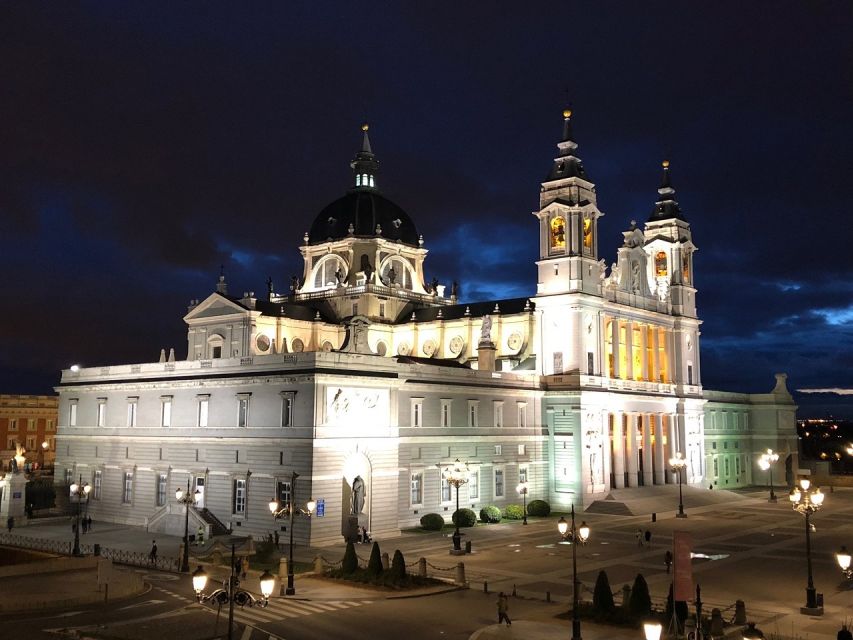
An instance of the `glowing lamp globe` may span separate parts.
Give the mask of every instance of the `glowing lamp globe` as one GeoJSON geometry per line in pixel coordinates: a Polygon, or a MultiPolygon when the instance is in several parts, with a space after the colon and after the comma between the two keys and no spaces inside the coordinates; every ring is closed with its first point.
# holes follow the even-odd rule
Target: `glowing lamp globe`
{"type": "Polygon", "coordinates": [[[851,563],[851,554],[847,551],[846,546],[842,546],[840,550],[836,554],[836,558],[839,566],[843,571],[847,571],[850,567],[851,563]]]}
{"type": "Polygon", "coordinates": [[[316,508],[317,502],[312,499],[306,503],[306,508],[309,514],[313,514],[313,513],[316,508]]]}
{"type": "Polygon", "coordinates": [[[647,622],[643,624],[643,627],[646,640],[659,640],[662,632],[662,626],[660,622],[647,622]]]}
{"type": "Polygon", "coordinates": [[[583,521],[578,529],[578,536],[581,542],[586,542],[589,536],[590,532],[590,527],[583,521]]]}
{"type": "Polygon", "coordinates": [[[266,569],[260,577],[260,586],[261,592],[264,598],[268,599],[273,592],[274,588],[275,580],[274,576],[268,571],[266,569]]]}
{"type": "Polygon", "coordinates": [[[69,488],[72,495],[73,494],[77,494],[79,487],[80,486],[76,483],[72,483],[69,488]]]}
{"type": "Polygon", "coordinates": [[[811,497],[811,501],[817,506],[819,506],[823,503],[825,496],[818,487],[813,493],[811,497]]]}
{"type": "Polygon", "coordinates": [[[268,503],[268,506],[271,513],[275,513],[279,508],[279,503],[277,500],[273,500],[268,503]]]}
{"type": "Polygon", "coordinates": [[[808,490],[811,485],[811,481],[807,478],[800,478],[799,482],[800,488],[804,491],[808,491],[808,490]]]}
{"type": "Polygon", "coordinates": [[[193,589],[197,594],[201,594],[204,590],[207,583],[208,577],[206,573],[203,568],[200,566],[193,572],[192,577],[193,589]]]}
{"type": "Polygon", "coordinates": [[[792,490],[789,495],[789,500],[793,503],[798,503],[801,498],[801,493],[799,489],[795,487],[792,490]]]}
{"type": "Polygon", "coordinates": [[[568,522],[562,516],[557,523],[558,529],[561,536],[566,536],[568,529],[568,522]]]}
{"type": "Polygon", "coordinates": [[[182,488],[178,488],[175,492],[175,494],[176,500],[180,502],[183,498],[184,494],[184,490],[182,488]]]}

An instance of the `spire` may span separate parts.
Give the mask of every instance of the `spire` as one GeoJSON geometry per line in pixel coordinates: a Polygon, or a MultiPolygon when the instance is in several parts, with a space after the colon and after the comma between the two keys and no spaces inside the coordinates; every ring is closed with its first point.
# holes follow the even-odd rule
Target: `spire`
{"type": "Polygon", "coordinates": [[[225,279],[224,269],[224,265],[220,265],[220,273],[216,287],[216,291],[223,295],[227,295],[228,291],[228,286],[225,279]]]}
{"type": "Polygon", "coordinates": [[[376,177],[378,173],[379,163],[373,154],[368,133],[369,125],[365,122],[361,128],[363,135],[362,148],[355,156],[350,165],[353,171],[353,181],[352,186],[356,189],[376,189],[376,177]]]}
{"type": "Polygon", "coordinates": [[[649,218],[649,221],[676,219],[686,221],[675,198],[676,194],[675,189],[671,186],[670,163],[667,159],[662,162],[663,172],[660,186],[658,190],[659,197],[649,218]]]}
{"type": "Polygon", "coordinates": [[[562,138],[558,145],[558,155],[555,159],[548,177],[549,181],[575,177],[583,179],[587,179],[581,160],[576,154],[578,146],[574,139],[571,119],[572,111],[568,108],[563,110],[563,129],[562,138]]]}

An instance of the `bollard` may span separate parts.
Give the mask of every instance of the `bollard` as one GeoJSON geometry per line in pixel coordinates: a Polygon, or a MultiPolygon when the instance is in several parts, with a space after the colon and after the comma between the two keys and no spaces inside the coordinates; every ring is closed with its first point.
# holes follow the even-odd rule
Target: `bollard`
{"type": "Polygon", "coordinates": [[[736,602],[735,609],[734,624],[743,625],[747,623],[747,618],[745,608],[745,604],[743,600],[737,600],[736,602]]]}
{"type": "Polygon", "coordinates": [[[651,515],[651,520],[654,524],[655,523],[657,518],[656,519],[656,514],[654,511],[651,515]]]}
{"type": "Polygon", "coordinates": [[[511,592],[512,597],[517,597],[517,590],[515,582],[513,585],[512,594],[511,592]]]}
{"type": "Polygon", "coordinates": [[[427,578],[427,564],[426,559],[422,557],[418,561],[418,576],[423,578],[427,578]]]}
{"type": "Polygon", "coordinates": [[[550,591],[546,591],[546,602],[550,603],[551,601],[551,593],[550,591]]]}
{"type": "Polygon", "coordinates": [[[323,560],[321,556],[317,555],[314,559],[314,573],[318,575],[323,575],[324,571],[323,560]]]}
{"type": "Polygon", "coordinates": [[[712,638],[724,637],[724,624],[720,609],[716,608],[713,608],[711,613],[710,634],[712,638]]]}
{"type": "Polygon", "coordinates": [[[455,584],[462,586],[466,585],[464,563],[459,562],[456,567],[455,584]]]}
{"type": "Polygon", "coordinates": [[[279,571],[278,573],[280,578],[286,579],[287,575],[287,557],[281,556],[279,563],[279,571]]]}
{"type": "Polygon", "coordinates": [[[472,553],[472,542],[469,540],[465,542],[465,553],[468,554],[472,553]]]}
{"type": "Polygon", "coordinates": [[[385,571],[389,570],[390,566],[389,554],[386,552],[382,552],[381,557],[381,561],[382,567],[385,571]]]}
{"type": "Polygon", "coordinates": [[[488,586],[488,582],[484,580],[483,585],[483,592],[486,594],[490,593],[489,592],[488,586]]]}

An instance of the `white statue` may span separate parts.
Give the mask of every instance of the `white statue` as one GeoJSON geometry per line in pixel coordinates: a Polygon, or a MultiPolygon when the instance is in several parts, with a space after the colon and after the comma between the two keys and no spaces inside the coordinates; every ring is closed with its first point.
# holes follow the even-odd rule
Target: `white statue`
{"type": "Polygon", "coordinates": [[[481,327],[480,342],[491,342],[491,333],[492,321],[490,315],[486,314],[488,315],[483,316],[481,327]]]}

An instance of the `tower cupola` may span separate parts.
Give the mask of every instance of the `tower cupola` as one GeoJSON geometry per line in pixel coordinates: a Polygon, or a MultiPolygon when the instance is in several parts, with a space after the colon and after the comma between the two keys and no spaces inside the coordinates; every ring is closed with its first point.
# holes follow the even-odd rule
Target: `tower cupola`
{"type": "Polygon", "coordinates": [[[350,164],[353,172],[353,187],[356,189],[377,189],[376,179],[378,175],[379,167],[379,163],[372,151],[368,133],[369,127],[368,123],[364,123],[361,128],[363,133],[363,137],[362,148],[355,156],[350,164]]]}
{"type": "Polygon", "coordinates": [[[677,194],[671,184],[670,169],[670,162],[665,159],[662,163],[663,174],[660,187],[658,189],[659,199],[656,201],[655,206],[648,221],[675,219],[686,221],[675,198],[677,194]]]}

